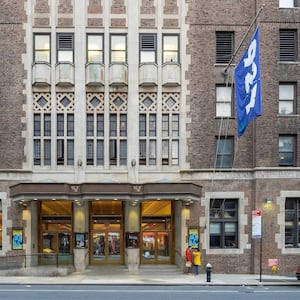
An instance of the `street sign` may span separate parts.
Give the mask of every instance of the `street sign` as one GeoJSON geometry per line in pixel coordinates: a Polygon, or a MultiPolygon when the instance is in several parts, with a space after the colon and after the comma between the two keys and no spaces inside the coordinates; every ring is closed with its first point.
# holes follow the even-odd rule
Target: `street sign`
{"type": "Polygon", "coordinates": [[[253,212],[252,210],[252,238],[255,239],[260,239],[262,236],[262,212],[258,210],[254,210],[253,212]]]}

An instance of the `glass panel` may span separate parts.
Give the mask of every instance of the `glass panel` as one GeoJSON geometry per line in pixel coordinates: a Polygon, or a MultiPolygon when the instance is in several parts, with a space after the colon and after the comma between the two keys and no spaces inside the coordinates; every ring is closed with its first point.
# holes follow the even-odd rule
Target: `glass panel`
{"type": "Polygon", "coordinates": [[[115,260],[115,259],[119,260],[120,258],[120,233],[118,232],[109,232],[108,235],[108,245],[109,249],[108,250],[109,256],[109,260],[115,260]]]}
{"type": "Polygon", "coordinates": [[[106,247],[105,238],[105,233],[94,233],[93,236],[93,260],[104,260],[105,258],[105,245],[106,247]]]}
{"type": "Polygon", "coordinates": [[[58,62],[68,62],[73,63],[73,51],[59,51],[58,54],[58,62]]]}
{"type": "Polygon", "coordinates": [[[282,114],[293,114],[294,109],[293,106],[293,102],[291,101],[280,101],[279,104],[279,113],[282,114]]]}
{"type": "Polygon", "coordinates": [[[231,115],[231,103],[217,103],[216,108],[216,116],[219,117],[230,117],[231,115]]]}
{"type": "Polygon", "coordinates": [[[167,232],[158,232],[157,235],[157,259],[160,261],[170,260],[169,245],[169,233],[167,232]]]}
{"type": "Polygon", "coordinates": [[[281,84],[280,86],[279,84],[279,99],[282,100],[294,100],[294,85],[285,84],[281,84]]]}
{"type": "Polygon", "coordinates": [[[70,233],[60,233],[58,234],[59,240],[59,252],[62,253],[70,253],[71,242],[70,239],[70,233]]]}
{"type": "Polygon", "coordinates": [[[210,223],[210,232],[211,236],[213,234],[221,234],[221,224],[219,223],[210,223]]]}
{"type": "Polygon", "coordinates": [[[236,231],[236,223],[225,223],[225,233],[235,233],[236,231]]]}
{"type": "Polygon", "coordinates": [[[143,258],[146,260],[154,260],[155,258],[155,233],[151,232],[143,232],[143,258]]]}
{"type": "Polygon", "coordinates": [[[54,234],[52,233],[43,233],[42,249],[43,253],[51,253],[55,252],[54,239],[54,234]]]}
{"type": "Polygon", "coordinates": [[[178,36],[164,36],[163,39],[163,62],[178,62],[178,36]]]}
{"type": "Polygon", "coordinates": [[[279,7],[284,8],[293,8],[294,6],[294,1],[296,0],[279,0],[279,7]]]}
{"type": "Polygon", "coordinates": [[[50,63],[50,36],[48,35],[35,35],[35,61],[38,62],[46,62],[50,63]]]}
{"type": "Polygon", "coordinates": [[[102,42],[102,36],[100,35],[89,35],[88,38],[88,62],[98,62],[102,63],[103,62],[102,55],[102,51],[103,47],[102,42]]]}
{"type": "Polygon", "coordinates": [[[140,53],[141,57],[141,63],[145,63],[147,62],[154,63],[155,61],[155,52],[149,51],[143,51],[140,53]]]}

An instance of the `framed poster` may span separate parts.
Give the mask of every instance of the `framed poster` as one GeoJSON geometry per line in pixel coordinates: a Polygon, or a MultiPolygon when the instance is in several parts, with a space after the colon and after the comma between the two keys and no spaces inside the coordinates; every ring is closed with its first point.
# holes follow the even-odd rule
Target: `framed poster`
{"type": "Polygon", "coordinates": [[[21,228],[13,228],[12,231],[12,250],[22,250],[23,248],[23,229],[21,228]]]}
{"type": "Polygon", "coordinates": [[[86,232],[84,233],[75,233],[75,248],[88,248],[88,233],[86,232]]]}
{"type": "Polygon", "coordinates": [[[139,248],[139,232],[126,232],[126,248],[139,248]]]}
{"type": "Polygon", "coordinates": [[[188,230],[188,246],[192,247],[192,249],[199,249],[199,227],[189,227],[188,230]]]}

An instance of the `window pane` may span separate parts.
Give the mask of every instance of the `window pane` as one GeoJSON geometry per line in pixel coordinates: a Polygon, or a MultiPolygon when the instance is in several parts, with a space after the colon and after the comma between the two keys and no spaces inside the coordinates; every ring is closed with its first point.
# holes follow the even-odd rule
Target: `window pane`
{"type": "Polygon", "coordinates": [[[282,100],[294,100],[294,85],[285,84],[281,84],[280,86],[279,84],[279,99],[282,100]]]}
{"type": "Polygon", "coordinates": [[[236,233],[236,223],[225,223],[225,233],[236,233]]]}
{"type": "Polygon", "coordinates": [[[140,114],[139,119],[139,136],[146,136],[146,115],[144,114],[140,114]]]}
{"type": "Polygon", "coordinates": [[[97,165],[104,165],[104,141],[100,140],[102,141],[97,141],[97,165]]]}
{"type": "Polygon", "coordinates": [[[87,117],[87,136],[93,136],[94,134],[94,118],[93,114],[88,114],[87,117]]]}
{"type": "Polygon", "coordinates": [[[73,61],[73,51],[59,51],[58,54],[58,62],[68,62],[72,63],[73,61]]]}
{"type": "Polygon", "coordinates": [[[45,62],[50,63],[50,36],[48,35],[35,35],[35,59],[34,57],[35,62],[45,62]]]}
{"type": "Polygon", "coordinates": [[[294,6],[294,1],[296,0],[279,0],[279,7],[284,8],[293,8],[294,6]]]}
{"type": "Polygon", "coordinates": [[[294,145],[293,141],[293,137],[280,137],[279,140],[279,150],[282,151],[293,151],[294,145]]]}
{"type": "Polygon", "coordinates": [[[139,143],[139,164],[142,165],[146,165],[146,141],[144,140],[140,140],[139,143]]]}
{"type": "Polygon", "coordinates": [[[51,136],[51,115],[49,114],[45,114],[44,117],[44,136],[51,136]]]}
{"type": "Polygon", "coordinates": [[[88,35],[88,62],[98,62],[103,63],[102,53],[103,47],[102,35],[88,35]]]}
{"type": "Polygon", "coordinates": [[[67,143],[67,156],[68,154],[67,161],[67,165],[74,165],[74,141],[72,140],[68,140],[67,143]]]}
{"type": "Polygon", "coordinates": [[[39,114],[34,114],[34,136],[41,136],[41,115],[39,114]]]}
{"type": "Polygon", "coordinates": [[[126,37],[124,36],[112,35],[111,38],[111,62],[125,62],[126,60],[126,37]]]}
{"type": "Polygon", "coordinates": [[[293,101],[288,101],[284,100],[286,101],[280,101],[279,104],[279,113],[284,115],[293,114],[294,110],[294,105],[293,101]]]}
{"type": "Polygon", "coordinates": [[[126,165],[127,163],[127,141],[121,140],[120,143],[120,165],[126,165]]]}
{"type": "Polygon", "coordinates": [[[163,36],[163,62],[177,62],[179,61],[178,56],[178,36],[163,36]]]}
{"type": "Polygon", "coordinates": [[[232,113],[231,112],[231,103],[217,103],[216,110],[216,116],[219,117],[231,117],[232,113]]]}
{"type": "Polygon", "coordinates": [[[219,223],[210,223],[210,234],[221,234],[221,224],[219,223]]]}
{"type": "Polygon", "coordinates": [[[86,156],[87,154],[87,165],[93,165],[94,163],[94,145],[93,140],[88,140],[87,143],[87,148],[86,152],[87,150],[86,156]]]}
{"type": "Polygon", "coordinates": [[[147,51],[141,51],[140,56],[141,54],[140,60],[141,58],[141,63],[145,63],[147,62],[154,63],[155,61],[155,52],[147,51]]]}
{"type": "Polygon", "coordinates": [[[40,165],[41,163],[41,144],[40,140],[34,140],[34,165],[40,165]]]}
{"type": "Polygon", "coordinates": [[[44,143],[44,165],[50,165],[51,163],[51,141],[49,140],[45,140],[44,143]]]}

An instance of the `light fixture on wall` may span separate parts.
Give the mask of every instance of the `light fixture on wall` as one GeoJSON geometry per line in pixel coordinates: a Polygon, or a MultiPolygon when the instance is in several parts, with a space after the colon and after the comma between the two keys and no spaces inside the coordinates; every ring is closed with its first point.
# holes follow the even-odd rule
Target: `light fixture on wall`
{"type": "Polygon", "coordinates": [[[266,198],[265,199],[265,203],[270,204],[274,201],[273,200],[272,197],[268,197],[266,198]]]}

